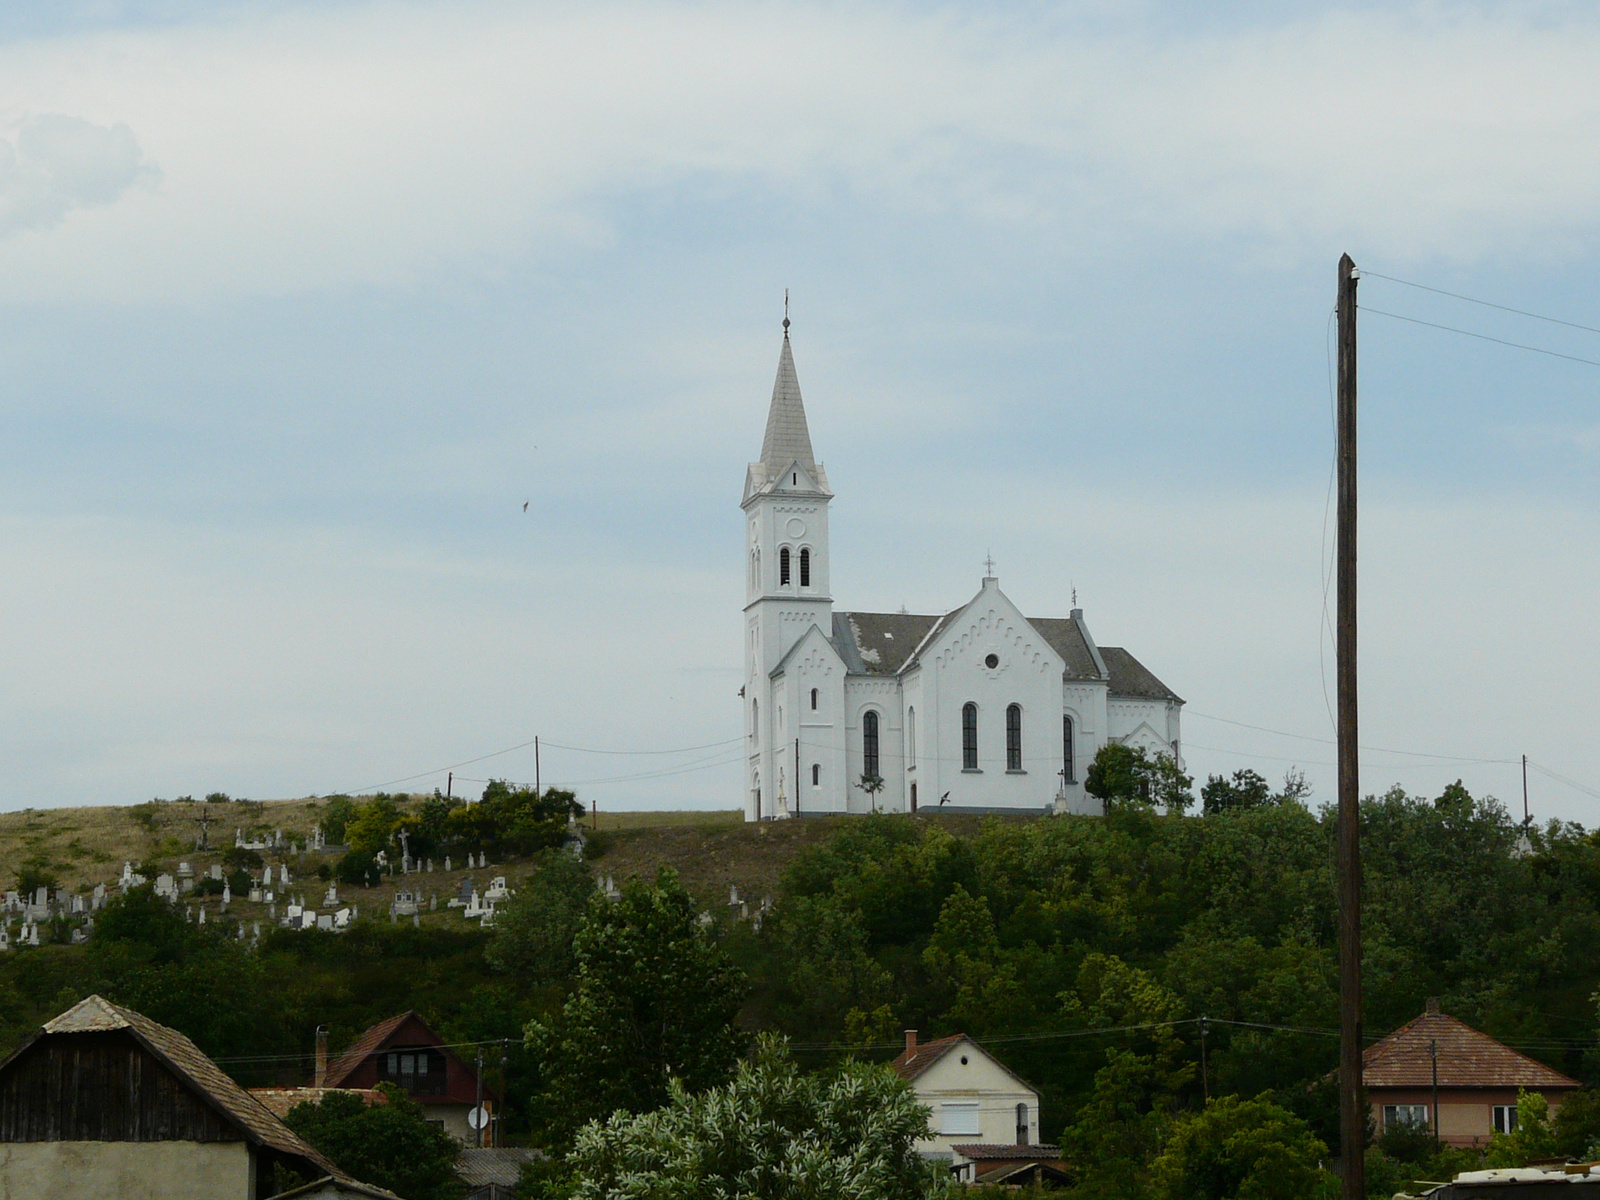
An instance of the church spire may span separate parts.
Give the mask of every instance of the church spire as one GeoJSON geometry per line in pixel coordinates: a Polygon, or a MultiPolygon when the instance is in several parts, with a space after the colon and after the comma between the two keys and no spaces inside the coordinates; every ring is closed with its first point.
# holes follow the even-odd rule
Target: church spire
{"type": "Polygon", "coordinates": [[[817,471],[788,334],[788,319],[786,314],[784,334],[760,460],[773,473],[785,470],[796,460],[816,479],[817,471]]]}

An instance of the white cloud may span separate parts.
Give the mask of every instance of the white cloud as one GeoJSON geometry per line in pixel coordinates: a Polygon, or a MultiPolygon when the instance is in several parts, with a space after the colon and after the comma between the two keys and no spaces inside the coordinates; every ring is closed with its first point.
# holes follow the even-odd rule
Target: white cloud
{"type": "Polygon", "coordinates": [[[56,225],[74,208],[112,204],[140,179],[154,179],[155,169],[144,161],[133,132],[124,124],[107,127],[58,113],[46,113],[23,120],[14,131],[14,142],[0,136],[0,238],[27,229],[47,229],[56,225]]]}
{"type": "Polygon", "coordinates": [[[617,198],[675,187],[755,186],[808,205],[854,202],[873,212],[933,214],[1028,229],[1044,249],[1065,253],[1171,234],[1217,239],[1263,256],[1323,255],[1340,238],[1388,256],[1469,260],[1496,250],[1552,255],[1592,238],[1600,176],[1592,141],[1599,100],[1600,23],[1582,14],[1535,20],[1521,8],[1317,14],[1275,29],[1159,38],[1145,30],[1034,24],[1024,18],[973,20],[891,6],[618,4],[517,6],[482,2],[435,6],[383,3],[36,41],[0,49],[0,108],[61,111],[131,126],[164,172],[164,185],[38,240],[0,247],[0,278],[13,294],[147,297],[402,282],[436,270],[495,264],[523,251],[550,252],[608,237],[606,206],[617,198]]]}

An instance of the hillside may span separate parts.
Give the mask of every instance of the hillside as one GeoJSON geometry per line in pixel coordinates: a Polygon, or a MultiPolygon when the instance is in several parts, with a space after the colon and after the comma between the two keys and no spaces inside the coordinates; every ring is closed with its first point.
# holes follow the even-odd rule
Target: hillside
{"type": "MultiPolygon", "coordinates": [[[[26,810],[0,814],[0,885],[13,889],[25,868],[39,871],[71,894],[86,893],[102,883],[111,888],[128,862],[152,878],[156,872],[175,873],[183,861],[201,878],[234,843],[236,829],[250,839],[281,830],[286,841],[306,843],[323,810],[318,798],[271,801],[164,801],[135,805],[26,810]],[[209,851],[194,848],[204,822],[208,828],[209,851]]],[[[834,833],[840,823],[826,820],[746,824],[738,810],[598,813],[582,822],[591,839],[588,856],[598,877],[653,876],[661,865],[674,867],[697,900],[709,909],[727,903],[732,888],[754,905],[765,896],[777,897],[780,878],[797,853],[834,833]]],[[[340,901],[375,915],[385,911],[395,892],[406,887],[438,898],[439,908],[423,920],[462,920],[442,907],[468,877],[484,887],[494,875],[504,874],[513,887],[520,862],[509,858],[482,869],[444,871],[442,859],[431,873],[387,878],[375,888],[339,886],[340,901]]],[[[336,854],[267,851],[263,858],[272,865],[288,864],[292,890],[315,906],[324,885],[314,877],[319,866],[336,862],[336,854]]],[[[237,896],[228,914],[234,919],[266,920],[267,907],[237,896]]],[[[975,818],[920,817],[956,831],[977,829],[975,818]]]]}

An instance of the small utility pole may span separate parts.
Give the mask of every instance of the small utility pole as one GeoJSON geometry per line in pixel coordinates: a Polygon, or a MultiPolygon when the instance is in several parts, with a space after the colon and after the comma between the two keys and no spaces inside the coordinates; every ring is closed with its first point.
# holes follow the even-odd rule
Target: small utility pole
{"type": "Polygon", "coordinates": [[[1337,529],[1337,723],[1338,765],[1337,878],[1340,966],[1340,1122],[1343,1200],[1365,1200],[1364,1167],[1365,1116],[1362,1100],[1361,929],[1361,869],[1359,827],[1359,762],[1357,704],[1357,522],[1357,278],[1354,261],[1345,253],[1338,263],[1337,323],[1338,329],[1337,443],[1338,518],[1337,529]]]}
{"type": "Polygon", "coordinates": [[[1522,786],[1524,806],[1524,822],[1525,832],[1530,822],[1527,780],[1527,767],[1528,763],[1527,754],[1522,756],[1522,786]]]}
{"type": "Polygon", "coordinates": [[[1199,1026],[1201,1049],[1201,1061],[1203,1092],[1204,1099],[1209,1103],[1209,1089],[1207,1063],[1207,1018],[1203,1014],[1199,1019],[1199,1026]]]}
{"type": "Polygon", "coordinates": [[[540,767],[540,755],[539,738],[537,734],[534,740],[535,750],[536,776],[536,796],[542,795],[540,767]]]}
{"type": "Polygon", "coordinates": [[[453,798],[453,772],[449,772],[447,775],[447,800],[453,798]]]}
{"type": "Polygon", "coordinates": [[[482,1074],[483,1070],[483,1051],[481,1043],[477,1049],[476,1092],[476,1104],[474,1112],[475,1134],[475,1144],[480,1148],[483,1143],[483,1127],[484,1123],[482,1074]]]}
{"type": "Polygon", "coordinates": [[[795,756],[794,760],[795,768],[795,783],[794,812],[797,818],[801,813],[800,740],[796,736],[795,743],[795,756]]]}
{"type": "Polygon", "coordinates": [[[1438,1108],[1439,1096],[1437,1043],[1436,1039],[1430,1039],[1430,1056],[1432,1079],[1432,1099],[1433,1133],[1435,1144],[1439,1139],[1439,1117],[1438,1108]]]}

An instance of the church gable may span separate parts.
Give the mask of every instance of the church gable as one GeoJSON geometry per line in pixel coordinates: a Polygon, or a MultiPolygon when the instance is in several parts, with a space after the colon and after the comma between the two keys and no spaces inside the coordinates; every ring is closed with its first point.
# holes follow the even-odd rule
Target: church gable
{"type": "Polygon", "coordinates": [[[997,677],[1016,670],[1048,675],[1059,681],[1066,667],[1061,656],[999,589],[996,580],[987,577],[980,592],[966,607],[948,617],[917,654],[919,662],[936,664],[940,669],[969,665],[997,677]]]}
{"type": "Polygon", "coordinates": [[[769,675],[774,680],[790,673],[812,675],[830,676],[837,670],[843,673],[845,665],[837,650],[814,622],[788,651],[769,675]]]}

